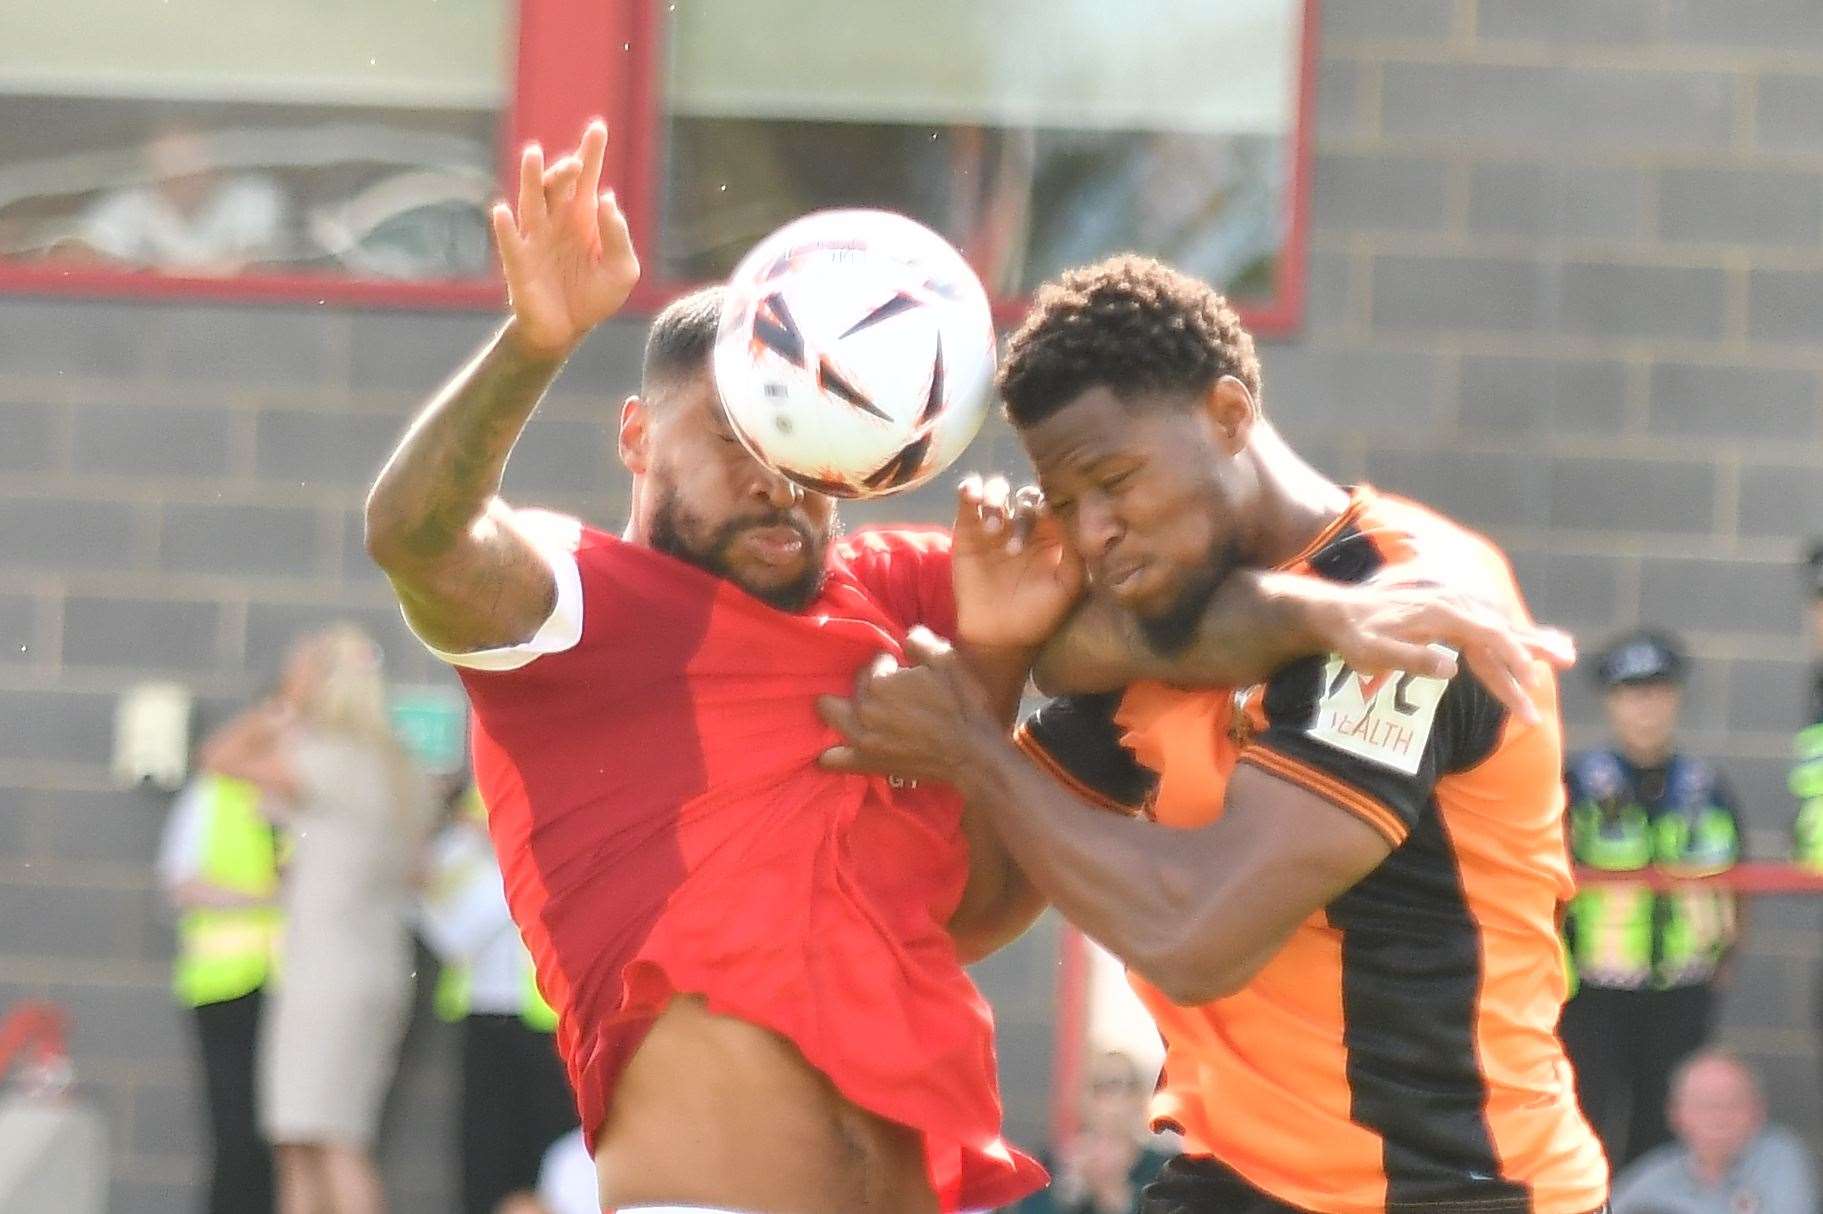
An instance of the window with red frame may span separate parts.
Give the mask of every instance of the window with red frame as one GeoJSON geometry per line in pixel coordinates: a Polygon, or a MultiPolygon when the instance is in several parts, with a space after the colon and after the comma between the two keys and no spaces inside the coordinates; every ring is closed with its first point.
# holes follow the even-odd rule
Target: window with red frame
{"type": "Polygon", "coordinates": [[[1281,330],[1296,323],[1301,293],[1304,132],[1312,15],[1307,0],[1214,4],[1201,0],[996,0],[926,0],[914,5],[825,0],[680,0],[655,6],[648,16],[646,96],[634,100],[644,118],[635,149],[647,274],[654,295],[724,276],[752,243],[791,217],[829,206],[880,206],[904,212],[941,231],[969,255],[1009,319],[1032,288],[1067,267],[1130,248],[1162,257],[1215,283],[1234,298],[1257,329],[1281,330]]]}
{"type": "Polygon", "coordinates": [[[486,211],[498,193],[500,151],[512,108],[517,0],[97,0],[18,6],[0,51],[0,289],[477,304],[499,301],[486,211]]]}
{"type": "Polygon", "coordinates": [[[1285,331],[1301,314],[1306,148],[1315,0],[1255,0],[1236,6],[1193,0],[924,0],[916,6],[852,0],[264,0],[252,7],[223,0],[65,0],[31,8],[0,58],[0,289],[201,294],[493,307],[501,300],[484,215],[499,186],[500,148],[534,136],[561,153],[594,113],[612,123],[609,174],[632,218],[647,274],[635,303],[652,308],[685,288],[723,276],[749,245],[789,218],[821,207],[863,205],[902,210],[943,232],[971,257],[1010,320],[1035,284],[1064,267],[1127,248],[1161,255],[1223,287],[1258,331],[1285,331]],[[123,256],[107,247],[107,204],[147,228],[145,194],[198,164],[240,188],[221,225],[242,242],[232,258],[123,256]]]}

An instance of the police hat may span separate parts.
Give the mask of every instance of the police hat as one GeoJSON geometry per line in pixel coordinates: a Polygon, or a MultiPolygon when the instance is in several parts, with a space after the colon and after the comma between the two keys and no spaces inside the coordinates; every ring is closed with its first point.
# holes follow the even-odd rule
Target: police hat
{"type": "Polygon", "coordinates": [[[1804,570],[1805,581],[1812,595],[1823,598],[1823,540],[1817,540],[1811,547],[1806,555],[1804,570]]]}
{"type": "Polygon", "coordinates": [[[1595,667],[1596,679],[1604,689],[1620,685],[1663,682],[1680,684],[1684,681],[1686,664],[1681,648],[1665,634],[1649,630],[1643,630],[1618,638],[1602,652],[1595,667]]]}

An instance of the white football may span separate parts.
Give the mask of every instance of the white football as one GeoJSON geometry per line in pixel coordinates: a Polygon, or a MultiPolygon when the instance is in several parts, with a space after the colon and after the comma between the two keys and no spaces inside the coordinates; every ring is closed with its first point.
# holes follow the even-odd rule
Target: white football
{"type": "Polygon", "coordinates": [[[963,257],[940,236],[905,216],[874,210],[831,210],[796,219],[761,242],[742,260],[729,281],[713,359],[714,378],[724,410],[736,435],[757,459],[811,491],[846,498],[875,497],[911,489],[935,476],[959,457],[980,428],[991,399],[996,340],[986,291],[963,257]]]}

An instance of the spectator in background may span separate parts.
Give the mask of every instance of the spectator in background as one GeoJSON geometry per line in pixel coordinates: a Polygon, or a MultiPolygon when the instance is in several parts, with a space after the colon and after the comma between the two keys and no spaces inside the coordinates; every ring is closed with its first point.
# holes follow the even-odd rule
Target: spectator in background
{"type": "Polygon", "coordinates": [[[252,263],[281,258],[288,207],[279,183],[262,174],[225,175],[212,164],[210,144],[203,135],[186,127],[170,127],[153,138],[144,149],[146,183],[109,192],[81,217],[72,241],[77,247],[111,262],[172,273],[226,277],[240,272],[252,263]]]}
{"type": "MultiPolygon", "coordinates": [[[[478,790],[470,786],[455,818],[435,837],[419,915],[421,933],[442,961],[435,1008],[443,1019],[462,1025],[459,1152],[462,1163],[463,1214],[525,1214],[542,1209],[535,1197],[544,1156],[565,1133],[578,1128],[578,1115],[552,1038],[558,1018],[536,987],[532,960],[511,917],[478,790]]],[[[596,1185],[592,1165],[588,1177],[591,1193],[596,1185]]]]}
{"type": "Polygon", "coordinates": [[[1744,1062],[1726,1050],[1705,1049],[1684,1060],[1671,1081],[1671,1118],[1677,1141],[1654,1150],[1617,1177],[1612,1203],[1613,1214],[1815,1214],[1818,1209],[1813,1163],[1801,1141],[1787,1128],[1767,1124],[1765,1105],[1756,1077],[1744,1062]]]}
{"type": "MultiPolygon", "coordinates": [[[[1620,879],[1586,883],[1569,906],[1565,930],[1578,987],[1560,1022],[1562,1037],[1575,1068],[1582,1107],[1617,1169],[1669,1140],[1667,1078],[1677,1063],[1709,1039],[1718,975],[1739,940],[1736,899],[1730,891],[1698,888],[1656,893],[1647,883],[1620,879]]],[[[1740,829],[1733,797],[1719,772],[1703,760],[1678,752],[1676,735],[1686,660],[1675,641],[1658,632],[1642,631],[1618,639],[1598,658],[1597,677],[1605,690],[1612,745],[1572,756],[1566,775],[1571,848],[1578,865],[1614,874],[1654,869],[1684,875],[1719,874],[1741,859],[1740,829]]]]}
{"type": "Polygon", "coordinates": [[[256,1043],[279,930],[277,852],[273,827],[260,813],[258,788],[247,782],[204,771],[177,796],[164,830],[158,861],[159,884],[179,919],[173,989],[179,1001],[192,1010],[203,1069],[211,1158],[206,1214],[272,1214],[274,1203],[272,1159],[269,1147],[258,1131],[255,1109],[256,1043]]]}
{"type": "Polygon", "coordinates": [[[1018,1208],[1020,1214],[1138,1214],[1142,1187],[1155,1177],[1174,1152],[1157,1143],[1149,1130],[1147,1104],[1153,1088],[1144,1081],[1137,1063],[1126,1053],[1110,1050],[1099,1053],[1091,1060],[1081,1103],[1082,1125],[1073,1140],[1061,1146],[1049,1164],[1054,1174],[1051,1186],[1029,1197],[1018,1208]]]}
{"type": "Polygon", "coordinates": [[[289,658],[281,696],[214,741],[203,757],[210,770],[256,783],[267,806],[282,815],[294,838],[282,892],[287,925],[280,982],[260,1039],[260,1122],[276,1150],[281,1214],[378,1214],[385,1200],[370,1149],[410,1011],[412,954],[409,930],[411,875],[435,811],[426,784],[391,732],[376,645],[355,627],[339,626],[300,642],[289,658]]]}
{"type": "Polygon", "coordinates": [[[1812,546],[1805,563],[1806,582],[1810,604],[1810,644],[1812,664],[1808,702],[1808,725],[1797,734],[1794,743],[1794,761],[1788,785],[1799,805],[1794,830],[1794,861],[1813,870],[1823,870],[1823,541],[1812,546]]]}
{"type": "MultiPolygon", "coordinates": [[[[1787,784],[1798,805],[1793,829],[1792,852],[1795,864],[1815,872],[1823,872],[1823,541],[1818,541],[1808,551],[1803,569],[1809,605],[1811,669],[1806,724],[1794,738],[1793,761],[1787,784]]],[[[1818,1019],[1823,1022],[1823,989],[1814,994],[1818,1019]]]]}

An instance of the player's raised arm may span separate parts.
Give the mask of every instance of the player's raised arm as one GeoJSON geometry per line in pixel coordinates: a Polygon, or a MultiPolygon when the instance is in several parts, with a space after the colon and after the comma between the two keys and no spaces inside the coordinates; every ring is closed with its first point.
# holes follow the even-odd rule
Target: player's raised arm
{"type": "Polygon", "coordinates": [[[386,572],[419,636],[438,650],[462,652],[516,644],[529,639],[552,610],[556,591],[550,568],[514,524],[513,510],[497,497],[506,460],[529,417],[567,358],[592,328],[618,311],[637,282],[640,270],[624,218],[611,193],[600,190],[608,131],[599,120],[589,126],[576,153],[546,168],[541,148],[529,145],[522,158],[516,207],[503,202],[492,213],[513,313],[505,326],[415,419],[370,491],[366,509],[367,551],[386,572]]]}
{"type": "Polygon", "coordinates": [[[1435,645],[1455,650],[1504,704],[1528,719],[1534,710],[1523,685],[1537,659],[1561,668],[1574,662],[1574,644],[1558,630],[1515,623],[1492,606],[1462,593],[1425,585],[1339,584],[1301,574],[1237,569],[1213,596],[1190,643],[1179,652],[1163,656],[1147,644],[1130,615],[1102,598],[1088,597],[1042,650],[1033,672],[1039,687],[1050,694],[1088,694],[1115,690],[1140,680],[1155,680],[1185,686],[1247,686],[1259,683],[1291,660],[1324,652],[1340,653],[1357,669],[1370,673],[1394,669],[1446,678],[1455,672],[1455,659],[1435,645]]]}

